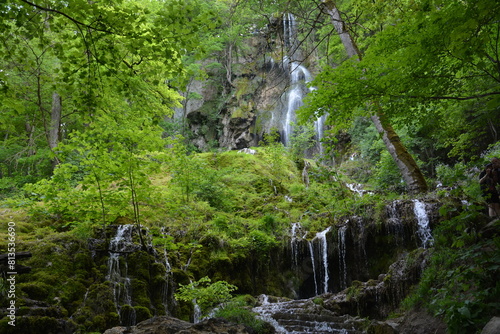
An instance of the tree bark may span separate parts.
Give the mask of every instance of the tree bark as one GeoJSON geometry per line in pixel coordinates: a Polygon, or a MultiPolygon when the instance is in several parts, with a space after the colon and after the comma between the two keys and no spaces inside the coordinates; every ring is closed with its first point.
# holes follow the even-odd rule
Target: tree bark
{"type": "MultiPolygon", "coordinates": [[[[373,101],[375,108],[375,114],[370,117],[380,135],[388,151],[398,167],[400,172],[408,187],[409,193],[419,193],[426,192],[428,188],[426,181],[420,169],[415,161],[404,145],[386,117],[377,101],[373,101]]],[[[361,60],[362,55],[357,46],[350,33],[345,27],[345,23],[342,19],[340,13],[337,8],[334,0],[322,0],[324,5],[325,10],[331,18],[334,26],[341,39],[349,58],[356,56],[361,60]]]]}
{"type": "MultiPolygon", "coordinates": [[[[61,122],[62,104],[61,96],[58,93],[54,92],[52,96],[52,100],[51,117],[48,138],[50,150],[54,152],[54,150],[58,144],[59,140],[60,126],[61,122]]],[[[54,165],[58,165],[59,161],[56,156],[54,160],[54,165]]]]}

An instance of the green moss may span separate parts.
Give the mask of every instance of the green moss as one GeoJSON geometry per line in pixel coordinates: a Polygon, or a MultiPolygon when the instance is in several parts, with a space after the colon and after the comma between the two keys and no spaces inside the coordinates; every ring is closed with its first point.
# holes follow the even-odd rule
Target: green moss
{"type": "Polygon", "coordinates": [[[47,301],[50,295],[51,291],[51,286],[42,282],[36,281],[38,282],[28,283],[21,283],[17,286],[25,293],[26,293],[29,298],[36,300],[47,301]]]}
{"type": "Polygon", "coordinates": [[[146,307],[140,306],[134,306],[134,308],[136,316],[136,323],[146,320],[152,317],[151,311],[146,307]]]}
{"type": "Polygon", "coordinates": [[[150,255],[143,251],[137,251],[128,255],[126,260],[128,265],[128,269],[129,275],[141,280],[149,281],[150,277],[150,263],[154,263],[154,258],[150,257],[150,255]]]}

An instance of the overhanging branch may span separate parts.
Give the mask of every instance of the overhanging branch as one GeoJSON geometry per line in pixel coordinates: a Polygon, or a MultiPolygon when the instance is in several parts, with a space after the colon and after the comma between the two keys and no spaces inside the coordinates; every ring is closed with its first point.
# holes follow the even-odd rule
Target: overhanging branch
{"type": "Polygon", "coordinates": [[[80,26],[83,26],[89,29],[93,30],[107,33],[111,34],[115,34],[112,31],[92,26],[77,20],[71,16],[61,11],[55,9],[44,7],[26,0],[20,0],[23,2],[42,11],[51,12],[61,15],[65,17],[76,24],[80,26]]]}

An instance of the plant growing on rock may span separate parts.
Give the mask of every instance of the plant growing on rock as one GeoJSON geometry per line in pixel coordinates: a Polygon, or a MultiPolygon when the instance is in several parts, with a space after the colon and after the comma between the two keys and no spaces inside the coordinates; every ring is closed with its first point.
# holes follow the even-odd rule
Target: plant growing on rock
{"type": "Polygon", "coordinates": [[[218,281],[214,283],[211,283],[211,279],[206,276],[199,280],[186,285],[181,284],[177,293],[175,293],[175,298],[180,301],[196,303],[200,308],[203,316],[208,315],[209,311],[215,307],[232,299],[231,292],[237,290],[237,287],[225,281],[218,281]]]}

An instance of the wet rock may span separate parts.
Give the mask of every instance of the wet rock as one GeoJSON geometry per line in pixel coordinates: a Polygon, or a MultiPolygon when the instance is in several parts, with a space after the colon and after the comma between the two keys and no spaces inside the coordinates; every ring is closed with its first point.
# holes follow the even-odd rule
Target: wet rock
{"type": "Polygon", "coordinates": [[[400,302],[404,299],[410,290],[411,286],[417,283],[429,257],[429,251],[422,249],[418,249],[397,261],[390,266],[388,274],[378,277],[382,280],[370,280],[366,282],[353,281],[350,287],[336,294],[328,295],[324,302],[325,308],[341,314],[348,314],[352,316],[359,316],[382,320],[398,307],[400,302]]]}

